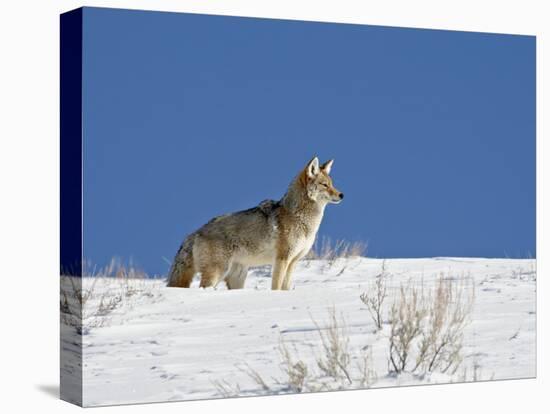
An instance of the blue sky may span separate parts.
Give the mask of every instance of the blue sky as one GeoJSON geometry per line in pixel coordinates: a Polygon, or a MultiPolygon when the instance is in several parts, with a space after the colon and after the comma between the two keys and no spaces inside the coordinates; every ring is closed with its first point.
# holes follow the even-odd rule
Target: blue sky
{"type": "Polygon", "coordinates": [[[84,256],[101,267],[114,255],[133,262],[150,273],[164,273],[184,237],[214,216],[251,207],[266,198],[280,199],[291,180],[312,156],[335,159],[332,174],[336,186],[347,195],[342,204],[328,207],[319,234],[337,238],[368,241],[371,257],[481,256],[486,257],[535,257],[535,37],[198,15],[86,8],[84,12],[83,93],[84,97],[84,256]]]}

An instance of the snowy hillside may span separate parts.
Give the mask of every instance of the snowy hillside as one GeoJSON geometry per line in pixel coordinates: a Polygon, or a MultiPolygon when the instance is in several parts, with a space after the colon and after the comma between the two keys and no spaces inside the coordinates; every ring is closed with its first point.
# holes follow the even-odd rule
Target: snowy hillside
{"type": "MultiPolygon", "coordinates": [[[[85,406],[125,403],[199,399],[238,395],[257,395],[297,391],[289,385],[289,376],[302,374],[313,385],[303,390],[357,388],[531,377],[535,376],[535,295],[536,283],[535,260],[448,258],[416,259],[355,259],[319,260],[301,263],[294,274],[292,291],[270,291],[270,268],[250,270],[244,290],[199,289],[197,279],[191,289],[166,288],[163,280],[104,278],[86,278],[83,283],[83,292],[91,292],[85,304],[83,335],[83,398],[85,406]],[[427,293],[432,292],[439,277],[457,281],[465,293],[464,298],[451,297],[451,301],[464,300],[473,291],[473,304],[463,331],[461,355],[458,366],[450,370],[414,371],[410,368],[397,374],[389,362],[390,308],[399,298],[399,286],[422,286],[427,293]],[[318,363],[326,352],[323,348],[323,337],[330,346],[331,333],[337,332],[344,351],[341,360],[346,367],[340,380],[328,379],[318,363]],[[388,289],[382,308],[382,329],[377,329],[366,304],[359,298],[363,293],[374,294],[376,279],[383,276],[388,289]],[[331,308],[335,311],[337,330],[331,329],[331,308]]],[[[414,343],[415,353],[420,344],[414,343]]]]}

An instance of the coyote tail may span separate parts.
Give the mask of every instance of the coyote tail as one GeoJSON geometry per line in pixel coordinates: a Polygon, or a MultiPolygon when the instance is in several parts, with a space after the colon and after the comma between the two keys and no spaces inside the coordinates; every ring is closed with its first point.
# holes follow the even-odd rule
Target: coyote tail
{"type": "Polygon", "coordinates": [[[196,234],[194,233],[187,237],[181,245],[175,257],[168,274],[168,280],[167,287],[189,287],[192,281],[195,272],[193,256],[193,247],[196,234]]]}

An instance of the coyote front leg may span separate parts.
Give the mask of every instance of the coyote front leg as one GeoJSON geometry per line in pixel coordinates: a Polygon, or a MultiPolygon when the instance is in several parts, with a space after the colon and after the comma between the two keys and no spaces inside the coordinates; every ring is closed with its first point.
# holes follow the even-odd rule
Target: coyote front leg
{"type": "Polygon", "coordinates": [[[282,290],[289,290],[291,285],[291,280],[292,274],[296,265],[299,260],[299,257],[295,257],[295,258],[291,260],[289,264],[285,275],[284,274],[284,279],[282,283],[282,290]]]}
{"type": "Polygon", "coordinates": [[[277,258],[274,264],[272,274],[272,290],[280,290],[284,281],[288,267],[289,263],[288,259],[277,258]]]}

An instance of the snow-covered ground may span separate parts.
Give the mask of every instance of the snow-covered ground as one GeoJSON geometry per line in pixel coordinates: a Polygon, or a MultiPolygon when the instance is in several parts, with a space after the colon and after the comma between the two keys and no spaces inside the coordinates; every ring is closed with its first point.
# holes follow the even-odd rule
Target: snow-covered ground
{"type": "MultiPolygon", "coordinates": [[[[535,260],[450,258],[410,259],[389,259],[384,261],[389,293],[384,303],[385,326],[378,332],[360,295],[373,287],[374,279],[381,273],[383,259],[353,258],[331,262],[320,260],[300,263],[294,275],[294,289],[290,291],[270,291],[270,268],[250,270],[244,290],[199,289],[197,280],[191,289],[166,288],[164,280],[101,278],[86,278],[83,282],[83,290],[94,288],[85,306],[85,324],[82,335],[83,357],[83,404],[87,406],[212,398],[234,395],[255,395],[287,391],[281,363],[280,345],[282,340],[294,356],[314,368],[322,346],[319,331],[327,327],[329,309],[333,307],[345,320],[351,360],[349,366],[358,366],[360,356],[366,353],[370,356],[369,368],[373,373],[369,386],[373,388],[385,386],[534,377],[536,364],[535,334],[536,285],[535,260]],[[389,372],[388,356],[389,330],[387,315],[402,283],[423,281],[428,291],[440,275],[457,279],[470,278],[475,287],[475,299],[471,319],[464,332],[463,363],[455,373],[419,375],[409,373],[393,374],[389,372]],[[250,373],[257,372],[266,383],[267,389],[262,388],[250,373]]],[[[358,388],[355,383],[348,388],[358,388]]]]}

